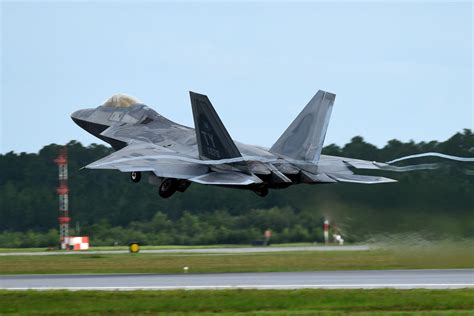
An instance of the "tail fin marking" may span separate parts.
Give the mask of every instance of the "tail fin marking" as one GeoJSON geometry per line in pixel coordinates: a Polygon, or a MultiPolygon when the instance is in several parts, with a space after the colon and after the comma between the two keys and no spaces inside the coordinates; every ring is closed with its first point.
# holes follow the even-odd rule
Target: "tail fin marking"
{"type": "Polygon", "coordinates": [[[191,101],[199,153],[201,159],[207,159],[214,160],[241,157],[241,154],[237,148],[216,112],[207,96],[200,94],[190,92],[191,101]]]}

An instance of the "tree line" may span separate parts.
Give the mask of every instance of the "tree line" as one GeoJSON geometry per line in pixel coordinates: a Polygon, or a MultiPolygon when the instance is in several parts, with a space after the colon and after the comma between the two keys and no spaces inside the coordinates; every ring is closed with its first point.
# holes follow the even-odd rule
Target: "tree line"
{"type": "MultiPolygon", "coordinates": [[[[112,149],[106,146],[95,144],[84,146],[75,140],[67,144],[69,159],[70,208],[73,228],[79,223],[81,235],[90,235],[92,245],[127,244],[131,239],[150,244],[193,244],[246,243],[261,238],[264,230],[272,229],[274,242],[322,241],[322,220],[329,217],[335,229],[350,241],[361,241],[372,235],[423,231],[428,234],[470,237],[474,236],[474,164],[443,161],[443,168],[399,173],[384,171],[375,173],[397,179],[399,183],[378,185],[365,185],[341,183],[328,185],[300,185],[273,191],[265,198],[258,197],[253,192],[193,184],[185,193],[178,193],[169,199],[161,199],[153,186],[143,181],[137,184],[130,182],[128,174],[107,170],[79,170],[84,166],[111,153],[112,149]]],[[[38,153],[8,153],[0,155],[0,247],[48,246],[57,234],[58,199],[55,190],[57,183],[57,167],[53,161],[61,147],[56,144],[44,146],[38,153]]],[[[422,142],[391,140],[381,149],[356,136],[343,146],[332,144],[325,147],[322,153],[384,162],[403,156],[425,152],[437,152],[466,157],[474,157],[474,135],[470,129],[465,129],[445,141],[422,142]]],[[[441,162],[439,158],[419,158],[416,163],[441,162]]],[[[409,164],[414,162],[403,162],[397,165],[409,164]]]]}

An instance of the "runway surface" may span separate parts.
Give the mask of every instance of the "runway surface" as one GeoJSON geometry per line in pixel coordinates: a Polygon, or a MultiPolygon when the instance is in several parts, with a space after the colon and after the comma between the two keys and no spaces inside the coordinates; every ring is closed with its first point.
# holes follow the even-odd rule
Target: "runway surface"
{"type": "Polygon", "coordinates": [[[457,269],[453,270],[390,270],[348,271],[253,273],[186,274],[167,275],[159,274],[117,274],[77,275],[22,275],[0,276],[0,289],[21,290],[33,289],[38,290],[153,290],[192,289],[289,289],[322,288],[328,289],[341,288],[391,288],[408,289],[417,288],[436,289],[469,288],[474,287],[474,269],[457,269]]]}
{"type": "MultiPolygon", "coordinates": [[[[158,254],[175,253],[250,253],[273,252],[309,251],[365,251],[370,249],[369,246],[363,245],[358,245],[352,246],[310,246],[288,247],[247,247],[225,248],[211,248],[189,249],[169,249],[147,250],[141,250],[140,253],[154,253],[158,254]]],[[[0,253],[0,256],[32,256],[55,255],[66,255],[89,254],[118,254],[129,253],[129,250],[89,250],[87,251],[55,251],[33,252],[10,252],[0,253]]]]}

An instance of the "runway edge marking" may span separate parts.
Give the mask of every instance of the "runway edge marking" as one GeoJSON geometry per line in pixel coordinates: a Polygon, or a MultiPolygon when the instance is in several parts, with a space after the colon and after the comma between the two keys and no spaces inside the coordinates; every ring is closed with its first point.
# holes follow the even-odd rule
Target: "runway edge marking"
{"type": "Polygon", "coordinates": [[[3,290],[16,290],[20,291],[33,290],[41,291],[56,290],[81,291],[89,290],[96,291],[125,291],[148,290],[214,290],[237,289],[254,289],[258,290],[273,289],[279,290],[290,289],[381,289],[385,288],[406,289],[412,289],[416,288],[425,289],[447,289],[474,288],[474,283],[453,283],[451,284],[354,284],[342,285],[338,284],[332,285],[234,285],[236,286],[228,285],[190,286],[126,286],[104,287],[24,287],[0,288],[3,290]]]}

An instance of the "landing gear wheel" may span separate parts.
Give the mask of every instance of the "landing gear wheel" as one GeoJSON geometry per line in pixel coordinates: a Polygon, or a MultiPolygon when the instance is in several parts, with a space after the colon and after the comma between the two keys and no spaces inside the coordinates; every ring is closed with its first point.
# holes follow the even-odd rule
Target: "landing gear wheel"
{"type": "Polygon", "coordinates": [[[168,198],[170,197],[176,192],[177,188],[177,180],[175,179],[167,178],[166,180],[165,178],[159,187],[159,195],[163,198],[168,198]]]}
{"type": "Polygon", "coordinates": [[[190,186],[191,182],[190,182],[186,180],[178,180],[177,185],[176,191],[177,190],[179,192],[185,192],[188,187],[190,186]]]}
{"type": "Polygon", "coordinates": [[[267,196],[269,192],[268,188],[267,187],[264,187],[260,188],[254,189],[254,191],[258,196],[263,197],[267,196]]]}
{"type": "Polygon", "coordinates": [[[133,182],[138,183],[141,179],[141,172],[131,172],[130,177],[133,182]]]}

